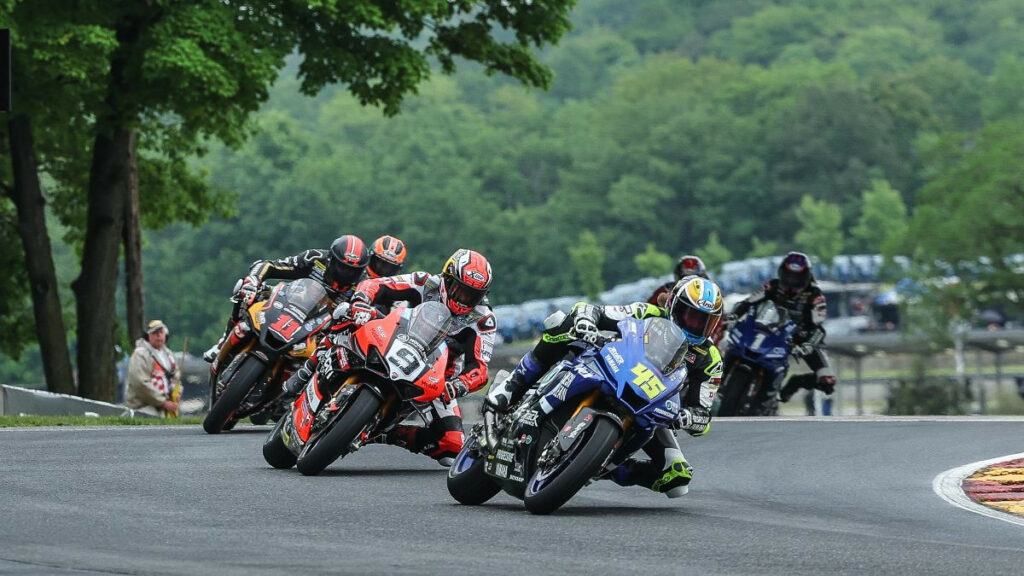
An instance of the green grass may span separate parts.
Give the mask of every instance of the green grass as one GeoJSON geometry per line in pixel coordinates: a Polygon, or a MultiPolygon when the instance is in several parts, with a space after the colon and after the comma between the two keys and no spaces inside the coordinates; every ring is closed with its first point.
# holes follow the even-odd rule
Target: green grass
{"type": "Polygon", "coordinates": [[[39,416],[28,415],[24,416],[0,416],[0,428],[21,427],[68,426],[105,426],[118,425],[131,426],[154,425],[197,425],[202,423],[203,418],[191,417],[174,419],[152,418],[132,418],[116,416],[89,417],[85,416],[39,416]]]}

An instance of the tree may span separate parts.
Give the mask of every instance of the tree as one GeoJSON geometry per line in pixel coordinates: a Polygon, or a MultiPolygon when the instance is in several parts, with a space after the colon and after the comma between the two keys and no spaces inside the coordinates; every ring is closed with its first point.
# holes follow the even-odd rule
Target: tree
{"type": "Polygon", "coordinates": [[[775,256],[779,254],[779,250],[778,243],[774,241],[762,241],[755,235],[752,239],[752,245],[750,250],[747,255],[747,258],[758,258],[775,256]]]}
{"type": "Polygon", "coordinates": [[[983,305],[1002,305],[1008,310],[1021,310],[1024,306],[1024,286],[1020,281],[1021,267],[1020,254],[1024,252],[1024,236],[1021,232],[1020,214],[1024,214],[1024,171],[1019,160],[1024,152],[1024,137],[1018,120],[1005,120],[990,124],[974,134],[951,134],[935,143],[927,152],[926,160],[933,176],[917,195],[917,203],[903,242],[904,251],[931,277],[956,276],[959,280],[959,297],[967,309],[976,309],[983,305]]]}
{"type": "Polygon", "coordinates": [[[584,230],[579,235],[579,240],[575,246],[569,248],[569,255],[574,264],[580,284],[580,288],[586,297],[591,300],[596,301],[604,288],[602,276],[602,271],[604,260],[604,248],[598,243],[597,238],[590,230],[584,230]]]}
{"type": "MultiPolygon", "coordinates": [[[[312,95],[330,83],[343,83],[362,103],[381,107],[388,116],[398,112],[402,99],[430,75],[430,58],[446,73],[453,73],[457,57],[482,63],[489,73],[502,72],[533,86],[547,86],[552,74],[533,58],[530,49],[558,39],[568,28],[567,13],[572,1],[505,0],[480,4],[463,1],[395,4],[370,1],[249,2],[240,4],[209,0],[185,4],[170,2],[79,2],[68,12],[55,1],[17,3],[10,18],[29,37],[55,12],[114,41],[108,48],[105,73],[82,80],[88,89],[72,92],[82,99],[75,104],[91,122],[88,128],[91,163],[87,187],[77,189],[85,214],[82,272],[73,285],[77,303],[80,392],[90,398],[113,398],[113,342],[116,317],[114,296],[125,203],[130,187],[132,143],[138,131],[140,189],[162,201],[141,203],[143,214],[169,221],[183,217],[198,222],[216,202],[203,181],[188,168],[187,158],[203,151],[202,141],[213,137],[235,146],[247,137],[247,118],[267,99],[267,88],[293,50],[304,56],[299,71],[303,93],[312,95]]],[[[55,76],[43,67],[39,77],[25,77],[24,98],[45,101],[55,76]]],[[[60,182],[67,190],[82,185],[79,178],[60,182]]],[[[30,51],[37,47],[29,41],[24,47],[30,51]]]]}
{"type": "Polygon", "coordinates": [[[648,243],[645,248],[644,252],[637,254],[633,260],[634,264],[641,274],[651,277],[659,277],[671,273],[674,265],[673,259],[667,254],[656,250],[653,243],[648,243]]]}
{"type": "Polygon", "coordinates": [[[827,264],[832,262],[835,256],[841,253],[843,246],[842,215],[838,206],[829,202],[814,200],[810,195],[804,195],[795,215],[801,226],[794,239],[800,249],[814,256],[820,261],[827,264]]]}
{"type": "Polygon", "coordinates": [[[903,237],[907,224],[907,210],[899,191],[892,188],[885,179],[873,179],[872,188],[862,192],[862,212],[858,223],[852,230],[852,235],[859,241],[859,249],[873,253],[884,252],[891,240],[903,237]]]}
{"type": "Polygon", "coordinates": [[[732,260],[733,256],[730,250],[720,243],[717,232],[712,232],[709,237],[708,243],[697,252],[702,255],[702,259],[709,271],[716,273],[720,272],[723,264],[732,260]]]}

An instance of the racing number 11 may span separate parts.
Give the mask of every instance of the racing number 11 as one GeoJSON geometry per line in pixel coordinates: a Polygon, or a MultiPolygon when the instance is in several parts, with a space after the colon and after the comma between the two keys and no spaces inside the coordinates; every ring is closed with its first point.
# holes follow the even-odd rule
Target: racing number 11
{"type": "Polygon", "coordinates": [[[296,331],[300,328],[300,324],[291,317],[287,315],[281,315],[274,323],[270,325],[271,329],[280,334],[287,340],[291,340],[296,331]]]}

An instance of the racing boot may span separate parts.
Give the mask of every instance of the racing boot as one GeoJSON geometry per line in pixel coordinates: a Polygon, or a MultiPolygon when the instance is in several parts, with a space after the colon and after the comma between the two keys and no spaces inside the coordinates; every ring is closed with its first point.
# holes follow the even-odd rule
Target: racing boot
{"type": "Polygon", "coordinates": [[[454,458],[462,448],[463,434],[461,430],[434,430],[417,426],[405,425],[397,425],[385,434],[380,434],[369,439],[365,443],[387,444],[404,448],[413,453],[423,454],[430,457],[443,467],[450,467],[454,462],[454,458]]]}
{"type": "Polygon", "coordinates": [[[219,354],[223,339],[204,352],[202,357],[205,362],[209,363],[213,363],[216,359],[219,354]]]}
{"type": "Polygon", "coordinates": [[[692,477],[693,469],[686,460],[678,446],[678,442],[672,432],[663,428],[658,428],[648,443],[644,446],[644,450],[653,460],[641,461],[630,458],[609,474],[612,480],[623,486],[640,485],[657,492],[663,493],[670,498],[680,497],[688,493],[688,485],[692,477]]]}
{"type": "Polygon", "coordinates": [[[485,406],[499,412],[506,412],[518,403],[529,389],[533,386],[546,370],[531,350],[525,354],[513,371],[505,378],[492,384],[485,398],[485,406]]]}
{"type": "Polygon", "coordinates": [[[311,379],[316,366],[311,357],[307,359],[299,369],[288,378],[283,385],[282,398],[286,400],[292,400],[298,397],[303,389],[311,379]]]}
{"type": "Polygon", "coordinates": [[[661,470],[654,462],[648,460],[642,461],[630,458],[611,472],[608,478],[617,484],[624,486],[640,485],[656,492],[663,493],[670,498],[680,497],[688,493],[688,485],[692,478],[693,468],[683,457],[668,461],[661,470]]]}

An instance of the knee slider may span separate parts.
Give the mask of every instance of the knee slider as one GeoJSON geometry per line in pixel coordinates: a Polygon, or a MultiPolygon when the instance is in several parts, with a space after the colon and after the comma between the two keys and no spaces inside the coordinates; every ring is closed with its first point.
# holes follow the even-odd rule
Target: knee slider
{"type": "Polygon", "coordinates": [[[566,314],[562,311],[556,311],[543,320],[543,325],[545,330],[550,330],[555,328],[561,325],[566,318],[566,314]]]}

